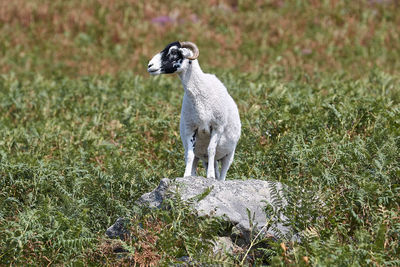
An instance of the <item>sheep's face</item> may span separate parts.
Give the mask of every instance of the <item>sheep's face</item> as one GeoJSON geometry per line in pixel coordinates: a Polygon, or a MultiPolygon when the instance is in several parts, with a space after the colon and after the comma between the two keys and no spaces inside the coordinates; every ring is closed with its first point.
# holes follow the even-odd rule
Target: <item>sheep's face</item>
{"type": "Polygon", "coordinates": [[[189,63],[189,59],[186,58],[191,55],[192,52],[186,48],[182,48],[180,42],[173,42],[165,47],[162,51],[154,56],[150,61],[148,65],[148,72],[152,75],[164,74],[168,74],[177,72],[177,73],[181,72],[188,67],[189,63]]]}

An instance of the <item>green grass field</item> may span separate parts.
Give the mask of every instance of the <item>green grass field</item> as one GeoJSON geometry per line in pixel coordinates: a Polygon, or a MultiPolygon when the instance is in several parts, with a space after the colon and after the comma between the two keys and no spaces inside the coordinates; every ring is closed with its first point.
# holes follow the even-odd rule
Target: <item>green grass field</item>
{"type": "Polygon", "coordinates": [[[168,4],[158,1],[151,4],[138,1],[28,1],[17,0],[0,4],[0,217],[0,265],[166,265],[187,254],[197,261],[239,266],[245,253],[213,256],[210,242],[225,227],[219,220],[196,217],[188,207],[176,200],[171,210],[147,213],[133,203],[140,195],[153,189],[163,177],[175,178],[184,175],[184,154],[179,135],[179,118],[183,89],[177,76],[150,77],[145,73],[148,60],[166,44],[175,40],[190,40],[197,43],[201,52],[199,60],[205,71],[215,72],[225,84],[238,105],[242,122],[242,134],[228,179],[257,179],[279,181],[291,187],[289,198],[294,203],[302,199],[304,207],[291,207],[285,211],[295,229],[304,235],[303,243],[270,243],[270,247],[251,251],[254,265],[296,266],[400,266],[400,258],[400,65],[400,26],[399,5],[394,1],[209,1],[206,9],[193,1],[183,2],[175,0],[168,4]],[[119,216],[133,217],[131,229],[135,237],[124,242],[106,240],[104,232],[119,216]],[[129,257],[120,258],[111,250],[122,243],[129,257]],[[169,16],[167,24],[158,24],[157,16],[169,16]],[[322,206],[314,201],[316,196],[324,202],[322,206]]]}

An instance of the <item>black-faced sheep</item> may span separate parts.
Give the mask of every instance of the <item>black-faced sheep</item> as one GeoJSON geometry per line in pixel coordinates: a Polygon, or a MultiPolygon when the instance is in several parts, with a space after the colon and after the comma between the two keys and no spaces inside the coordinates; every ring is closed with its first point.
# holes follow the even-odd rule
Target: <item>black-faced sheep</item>
{"type": "Polygon", "coordinates": [[[227,172],[233,160],[236,147],[241,131],[241,124],[237,106],[224,85],[215,75],[204,73],[201,69],[197,59],[199,55],[199,50],[195,44],[190,42],[174,42],[169,44],[159,53],[154,56],[150,61],[148,65],[148,72],[152,75],[174,73],[178,73],[184,88],[184,94],[181,112],[180,130],[180,134],[185,150],[185,156],[186,166],[184,176],[192,176],[196,175],[196,170],[199,159],[201,159],[207,169],[207,178],[216,178],[219,180],[225,180],[227,172]],[[221,162],[221,171],[219,171],[218,162],[221,162]]]}

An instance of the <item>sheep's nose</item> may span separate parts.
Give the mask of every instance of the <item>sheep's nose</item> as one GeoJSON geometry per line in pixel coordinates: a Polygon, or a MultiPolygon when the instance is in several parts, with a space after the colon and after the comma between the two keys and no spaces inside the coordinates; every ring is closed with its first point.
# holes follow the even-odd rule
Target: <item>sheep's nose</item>
{"type": "Polygon", "coordinates": [[[154,64],[148,64],[148,68],[151,68],[153,65],[154,64]]]}

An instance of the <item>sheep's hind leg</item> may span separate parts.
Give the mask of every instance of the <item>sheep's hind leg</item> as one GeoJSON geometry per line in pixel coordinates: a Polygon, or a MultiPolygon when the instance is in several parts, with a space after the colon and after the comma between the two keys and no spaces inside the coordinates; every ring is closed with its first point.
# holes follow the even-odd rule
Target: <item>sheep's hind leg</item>
{"type": "Polygon", "coordinates": [[[216,160],[214,161],[215,175],[215,176],[218,181],[220,177],[219,166],[218,161],[216,160]]]}
{"type": "MultiPolygon", "coordinates": [[[[215,160],[214,163],[215,171],[215,175],[216,179],[219,179],[220,175],[218,164],[218,161],[215,160]]],[[[206,170],[206,175],[208,172],[208,162],[204,161],[203,160],[203,165],[206,170]]]]}
{"type": "Polygon", "coordinates": [[[208,164],[208,162],[204,160],[202,160],[203,166],[204,167],[206,172],[206,176],[207,176],[208,164]]]}
{"type": "Polygon", "coordinates": [[[196,135],[197,131],[194,131],[193,134],[186,136],[185,141],[186,139],[185,159],[186,164],[184,176],[185,177],[191,176],[193,171],[193,168],[196,169],[198,160],[196,162],[195,157],[196,159],[194,152],[196,137],[196,135]]]}
{"type": "Polygon", "coordinates": [[[224,181],[226,177],[227,172],[232,162],[233,162],[234,154],[235,151],[232,151],[232,152],[225,156],[221,161],[222,161],[221,172],[219,180],[222,181],[224,181]]]}
{"type": "Polygon", "coordinates": [[[211,131],[211,135],[209,145],[207,150],[208,154],[208,159],[207,174],[207,178],[215,178],[215,170],[214,165],[216,150],[217,145],[220,137],[220,132],[215,129],[214,129],[211,131]]]}
{"type": "Polygon", "coordinates": [[[195,156],[195,158],[194,158],[192,167],[191,176],[196,176],[197,172],[197,168],[199,160],[199,158],[195,156]]]}

